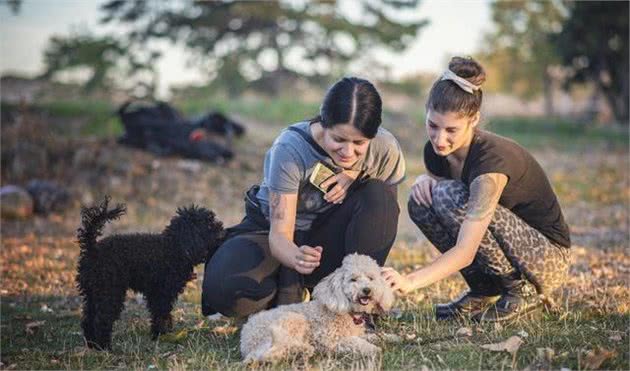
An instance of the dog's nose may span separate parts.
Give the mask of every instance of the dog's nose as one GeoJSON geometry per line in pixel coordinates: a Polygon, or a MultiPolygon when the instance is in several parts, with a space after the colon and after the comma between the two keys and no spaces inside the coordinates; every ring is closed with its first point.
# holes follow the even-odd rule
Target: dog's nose
{"type": "Polygon", "coordinates": [[[371,289],[368,287],[366,287],[362,289],[363,294],[365,295],[369,295],[371,293],[371,289]]]}

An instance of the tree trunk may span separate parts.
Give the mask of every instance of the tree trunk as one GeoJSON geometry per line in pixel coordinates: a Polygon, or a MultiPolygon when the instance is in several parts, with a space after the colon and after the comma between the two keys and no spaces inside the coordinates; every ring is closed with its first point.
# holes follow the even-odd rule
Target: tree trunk
{"type": "Polygon", "coordinates": [[[553,83],[552,78],[549,74],[546,68],[541,79],[543,79],[542,83],[545,108],[545,112],[546,116],[550,117],[555,115],[554,105],[553,98],[553,83]]]}

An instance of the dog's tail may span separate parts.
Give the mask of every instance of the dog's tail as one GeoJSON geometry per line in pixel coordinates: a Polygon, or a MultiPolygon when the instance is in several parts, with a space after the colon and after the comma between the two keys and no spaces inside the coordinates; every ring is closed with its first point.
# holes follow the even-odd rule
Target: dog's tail
{"type": "Polygon", "coordinates": [[[126,212],[126,208],[124,204],[117,204],[114,209],[108,210],[108,205],[110,200],[110,196],[105,196],[104,200],[98,205],[90,207],[82,207],[81,212],[81,227],[77,230],[78,241],[82,252],[88,252],[96,243],[97,238],[102,234],[102,230],[107,222],[117,219],[126,212]]]}

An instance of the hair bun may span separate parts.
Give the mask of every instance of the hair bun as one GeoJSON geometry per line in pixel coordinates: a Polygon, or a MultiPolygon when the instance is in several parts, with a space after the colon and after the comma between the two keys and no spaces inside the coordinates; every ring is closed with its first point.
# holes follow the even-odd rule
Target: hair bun
{"type": "Polygon", "coordinates": [[[486,75],[485,71],[481,65],[471,57],[453,57],[449,63],[448,68],[457,75],[467,80],[475,85],[480,86],[484,83],[486,79],[486,75]]]}

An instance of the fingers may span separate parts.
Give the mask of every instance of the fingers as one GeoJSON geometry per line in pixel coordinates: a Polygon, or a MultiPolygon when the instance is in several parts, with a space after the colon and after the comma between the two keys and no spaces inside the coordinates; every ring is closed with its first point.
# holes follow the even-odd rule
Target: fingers
{"type": "Polygon", "coordinates": [[[309,274],[313,272],[320,264],[321,254],[323,250],[321,246],[312,247],[310,246],[304,245],[299,247],[299,251],[296,257],[296,261],[294,265],[295,270],[302,274],[309,274]]]}
{"type": "Polygon", "coordinates": [[[422,188],[423,198],[426,204],[426,207],[428,207],[432,205],[432,199],[431,188],[432,188],[430,183],[428,182],[426,182],[422,188]]]}
{"type": "Polygon", "coordinates": [[[420,190],[418,185],[414,185],[411,190],[411,196],[415,203],[419,205],[425,206],[425,202],[424,201],[420,190]]]}
{"type": "Polygon", "coordinates": [[[319,261],[321,257],[322,250],[323,250],[321,246],[312,247],[307,245],[304,245],[299,248],[302,256],[305,260],[314,261],[319,261]]]}
{"type": "Polygon", "coordinates": [[[319,263],[308,262],[299,259],[294,267],[295,270],[302,274],[311,274],[319,265],[319,263]]]}
{"type": "Polygon", "coordinates": [[[403,278],[395,269],[388,267],[384,267],[381,271],[382,276],[393,291],[394,291],[398,294],[404,294],[403,282],[403,278]]]}
{"type": "Polygon", "coordinates": [[[338,181],[337,176],[338,175],[333,175],[320,184],[320,187],[324,189],[328,189],[330,186],[338,181]]]}
{"type": "Polygon", "coordinates": [[[332,203],[341,203],[345,197],[346,193],[346,190],[340,185],[338,184],[333,187],[333,189],[328,192],[324,197],[325,200],[332,203]]]}
{"type": "Polygon", "coordinates": [[[419,205],[426,207],[430,207],[432,204],[432,190],[435,180],[427,176],[421,175],[416,181],[412,187],[411,192],[411,196],[414,201],[419,205]]]}
{"type": "Polygon", "coordinates": [[[313,272],[315,268],[306,268],[299,266],[297,266],[293,268],[299,273],[304,275],[308,275],[312,273],[313,272]]]}

